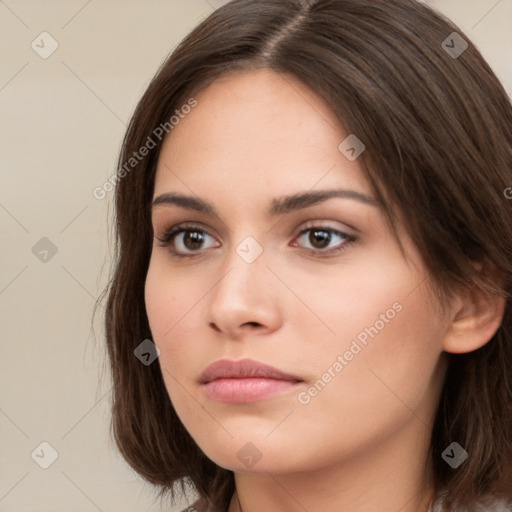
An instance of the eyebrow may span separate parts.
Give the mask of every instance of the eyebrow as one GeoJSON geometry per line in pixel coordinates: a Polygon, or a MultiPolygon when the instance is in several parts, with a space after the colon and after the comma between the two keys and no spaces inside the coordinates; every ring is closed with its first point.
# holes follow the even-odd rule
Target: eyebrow
{"type": "MultiPolygon", "coordinates": [[[[332,198],[339,198],[355,200],[367,205],[373,206],[377,206],[377,202],[371,197],[362,193],[353,190],[339,189],[333,189],[331,190],[309,191],[273,199],[267,211],[269,215],[273,216],[286,214],[293,211],[309,207],[325,201],[332,198]]],[[[218,215],[218,213],[212,204],[196,197],[183,195],[178,193],[164,193],[155,198],[152,203],[152,207],[167,205],[175,205],[183,208],[211,214],[218,215]]]]}

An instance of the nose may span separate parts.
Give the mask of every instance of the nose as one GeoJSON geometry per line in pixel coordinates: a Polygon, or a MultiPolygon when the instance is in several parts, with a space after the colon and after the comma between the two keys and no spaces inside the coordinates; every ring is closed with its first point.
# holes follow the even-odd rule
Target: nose
{"type": "Polygon", "coordinates": [[[209,300],[208,312],[209,318],[209,326],[216,331],[232,339],[240,339],[250,334],[268,334],[278,329],[282,323],[282,314],[279,303],[278,290],[273,273],[267,267],[268,260],[265,251],[252,262],[248,262],[233,249],[229,256],[224,261],[224,270],[221,277],[208,296],[209,300]]]}

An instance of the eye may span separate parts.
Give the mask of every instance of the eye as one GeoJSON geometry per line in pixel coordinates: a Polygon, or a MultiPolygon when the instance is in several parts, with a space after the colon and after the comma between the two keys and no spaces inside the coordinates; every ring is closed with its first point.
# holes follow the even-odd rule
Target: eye
{"type": "MultiPolygon", "coordinates": [[[[193,224],[183,224],[166,229],[162,236],[157,238],[160,242],[160,247],[167,247],[172,256],[179,258],[196,256],[206,249],[219,246],[218,242],[203,229],[193,224]]],[[[327,226],[311,226],[302,230],[291,245],[293,246],[300,245],[316,254],[327,255],[338,252],[346,248],[350,244],[356,240],[355,236],[343,232],[327,226]],[[296,240],[301,241],[298,245],[296,240]]]]}
{"type": "Polygon", "coordinates": [[[302,240],[302,244],[306,244],[306,249],[309,249],[316,253],[324,253],[329,254],[338,252],[346,248],[348,245],[356,240],[354,236],[326,226],[313,226],[302,230],[296,240],[302,240]],[[307,244],[311,245],[307,248],[307,244]]]}
{"type": "Polygon", "coordinates": [[[214,240],[206,231],[194,225],[180,225],[171,228],[165,231],[162,237],[158,238],[162,247],[168,247],[172,255],[178,257],[192,256],[200,252],[200,249],[205,249],[217,245],[215,241],[208,246],[204,246],[205,241],[209,239],[214,240]]]}

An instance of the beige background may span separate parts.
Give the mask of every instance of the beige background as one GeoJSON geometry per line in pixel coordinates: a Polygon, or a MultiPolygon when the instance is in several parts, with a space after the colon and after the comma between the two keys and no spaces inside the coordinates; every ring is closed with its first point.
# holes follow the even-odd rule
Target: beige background
{"type": "MultiPolygon", "coordinates": [[[[163,510],[153,499],[152,489],[127,467],[109,441],[109,375],[100,376],[104,358],[101,324],[96,323],[96,339],[91,330],[91,316],[94,300],[105,283],[110,261],[107,226],[111,213],[111,192],[104,201],[95,199],[91,192],[114,172],[117,154],[127,121],[138,99],[162,60],[189,30],[221,4],[223,0],[109,1],[28,1],[0,0],[0,212],[1,234],[0,315],[2,339],[0,361],[0,512],[154,512],[163,510]],[[30,45],[45,30],[58,42],[58,48],[47,60],[40,57],[30,45]],[[51,240],[58,252],[43,262],[31,250],[43,236],[51,240]],[[31,458],[43,463],[50,461],[51,449],[38,446],[45,440],[58,452],[58,457],[48,469],[43,469],[31,458]]],[[[512,0],[432,0],[428,2],[448,15],[471,37],[498,74],[508,91],[512,91],[512,31],[512,0]]]]}

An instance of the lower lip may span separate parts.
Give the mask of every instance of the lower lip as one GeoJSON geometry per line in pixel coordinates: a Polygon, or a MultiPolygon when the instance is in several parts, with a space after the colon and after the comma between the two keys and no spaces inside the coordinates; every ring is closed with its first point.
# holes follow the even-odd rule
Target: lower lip
{"type": "Polygon", "coordinates": [[[297,386],[300,382],[265,378],[221,378],[211,381],[204,385],[205,392],[212,398],[218,401],[233,403],[246,403],[253,402],[269,398],[289,391],[297,386]]]}

